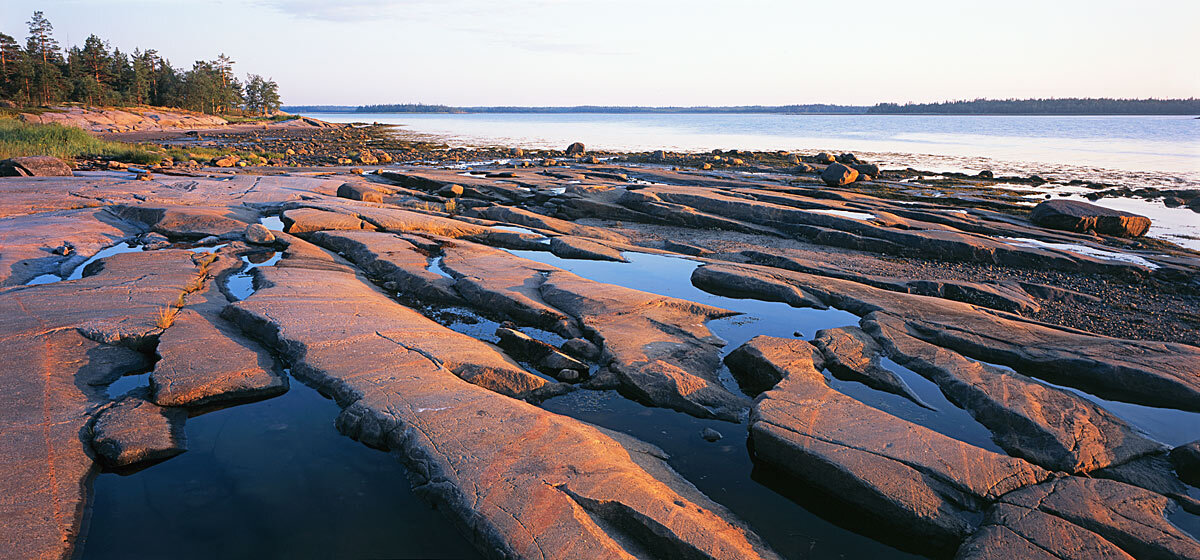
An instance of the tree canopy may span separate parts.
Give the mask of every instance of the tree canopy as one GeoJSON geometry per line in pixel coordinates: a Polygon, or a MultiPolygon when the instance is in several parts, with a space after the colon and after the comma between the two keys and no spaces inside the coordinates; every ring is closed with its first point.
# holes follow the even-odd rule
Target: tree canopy
{"type": "Polygon", "coordinates": [[[98,36],[89,34],[83,44],[63,49],[54,37],[53,26],[41,11],[35,11],[28,22],[27,37],[23,48],[12,35],[0,32],[0,99],[10,100],[20,105],[48,105],[66,101],[109,106],[144,104],[180,108],[215,114],[244,110],[258,114],[269,114],[279,109],[280,99],[277,83],[256,75],[248,76],[245,86],[234,75],[234,60],[222,52],[215,60],[195,62],[190,69],[178,69],[153,49],[136,49],[131,53],[123,52],[98,36]]]}

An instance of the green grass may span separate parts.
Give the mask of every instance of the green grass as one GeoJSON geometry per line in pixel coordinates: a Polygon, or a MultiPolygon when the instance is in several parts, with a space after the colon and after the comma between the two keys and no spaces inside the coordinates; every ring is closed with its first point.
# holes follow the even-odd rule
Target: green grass
{"type": "Polygon", "coordinates": [[[91,157],[111,159],[138,164],[150,164],[159,161],[162,156],[143,147],[120,142],[102,140],[92,136],[81,129],[54,124],[43,125],[26,123],[12,119],[0,119],[0,159],[23,156],[48,155],[68,160],[83,157],[91,157]]]}

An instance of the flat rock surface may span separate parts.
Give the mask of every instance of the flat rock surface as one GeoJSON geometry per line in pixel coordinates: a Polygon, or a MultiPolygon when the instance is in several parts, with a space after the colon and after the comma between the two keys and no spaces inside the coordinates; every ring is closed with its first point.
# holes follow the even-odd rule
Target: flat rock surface
{"type": "Polygon", "coordinates": [[[5,363],[0,372],[0,456],[5,465],[0,504],[0,548],[13,558],[61,557],[67,555],[77,534],[86,497],[85,482],[96,468],[80,435],[95,411],[107,401],[103,387],[125,374],[147,371],[150,361],[137,347],[144,347],[161,329],[155,324],[158,311],[174,302],[198,273],[191,253],[179,250],[117,255],[104,260],[104,267],[94,275],[75,281],[0,289],[0,317],[4,317],[5,363]]]}
{"type": "MultiPolygon", "coordinates": [[[[503,390],[497,383],[468,384],[458,378],[468,372],[491,377],[510,363],[496,351],[484,346],[465,353],[462,340],[434,323],[419,329],[412,312],[383,298],[360,278],[347,275],[337,279],[303,270],[275,270],[265,273],[271,285],[230,308],[229,316],[295,361],[295,374],[333,396],[345,410],[338,420],[339,429],[357,439],[398,452],[415,473],[417,489],[453,517],[480,547],[496,555],[544,558],[577,557],[631,557],[627,535],[605,531],[609,524],[628,527],[632,536],[649,531],[661,536],[636,543],[660,555],[695,554],[716,558],[774,557],[755,535],[678,494],[631,461],[627,449],[589,425],[547,412],[487,389],[487,385],[503,390]],[[312,313],[328,317],[354,312],[375,314],[373,332],[355,333],[344,328],[314,327],[312,313]],[[383,317],[396,316],[392,329],[383,317]],[[305,311],[297,312],[298,302],[304,302],[305,311]]],[[[327,325],[346,325],[336,319],[327,325]]]]}
{"type": "Polygon", "coordinates": [[[106,466],[115,468],[147,463],[169,458],[186,451],[186,438],[184,434],[184,426],[187,416],[186,410],[159,406],[139,396],[129,395],[119,400],[99,413],[91,428],[92,438],[92,447],[106,466]]]}
{"type": "Polygon", "coordinates": [[[1022,460],[1000,455],[962,442],[870,407],[830,388],[821,374],[811,365],[795,359],[786,377],[774,388],[758,396],[751,419],[751,437],[757,458],[822,488],[832,496],[935,540],[955,542],[973,531],[970,512],[983,510],[984,505],[1015,489],[1047,479],[1049,473],[1022,460]]]}
{"type": "MultiPolygon", "coordinates": [[[[0,457],[10,475],[0,483],[0,558],[56,558],[76,554],[82,509],[98,464],[141,468],[182,449],[178,419],[280,393],[290,375],[332,398],[340,408],[335,429],[401,459],[414,485],[484,556],[570,558],[774,558],[763,537],[792,557],[896,549],[945,556],[1194,558],[1197,503],[1186,483],[1193,460],[1186,427],[1200,408],[1200,339],[1195,328],[1200,257],[1158,238],[1046,228],[1029,219],[1028,194],[1042,180],[878,169],[848,153],[816,163],[806,154],[606,154],[579,160],[550,149],[522,157],[491,150],[410,148],[349,128],[321,129],[302,123],[207,135],[204,142],[251,142],[310,163],[350,158],[388,160],[422,160],[372,169],[165,166],[146,181],[82,161],[74,176],[0,178],[0,334],[7,358],[0,368],[0,457]],[[872,178],[830,187],[819,176],[835,160],[872,178]],[[128,392],[110,385],[122,376],[149,373],[150,384],[128,392]],[[80,266],[105,249],[125,252],[80,266]],[[939,408],[921,410],[914,388],[939,408]],[[508,164],[469,162],[474,157],[507,159],[508,164]],[[1173,453],[1131,424],[1178,448],[1173,453]]],[[[155,137],[186,147],[202,143],[178,132],[155,137]]]]}

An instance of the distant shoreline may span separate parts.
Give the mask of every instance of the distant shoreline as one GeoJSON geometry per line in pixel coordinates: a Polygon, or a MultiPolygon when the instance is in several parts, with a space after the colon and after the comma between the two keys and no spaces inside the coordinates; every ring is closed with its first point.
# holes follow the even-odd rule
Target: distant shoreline
{"type": "Polygon", "coordinates": [[[919,104],[880,103],[872,106],[860,105],[814,104],[721,106],[611,106],[589,105],[567,106],[454,106],[416,103],[361,105],[284,105],[283,110],[293,112],[388,114],[734,114],[865,115],[1052,116],[1200,116],[1200,99],[1114,99],[1068,98],[1063,99],[990,100],[986,99],[919,104]]]}

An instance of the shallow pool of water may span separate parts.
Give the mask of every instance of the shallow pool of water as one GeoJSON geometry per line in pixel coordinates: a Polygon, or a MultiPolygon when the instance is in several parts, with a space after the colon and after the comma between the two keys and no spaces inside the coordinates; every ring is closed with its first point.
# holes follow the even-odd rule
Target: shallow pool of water
{"type": "Polygon", "coordinates": [[[333,425],[338,407],[309,388],[294,382],[291,390],[280,397],[212,412],[187,420],[188,452],[128,476],[106,473],[96,476],[85,535],[78,556],[84,559],[167,558],[190,559],[231,558],[479,558],[477,551],[457,533],[448,520],[412,493],[402,465],[390,455],[367,447],[337,433],[333,425]]]}
{"type": "Polygon", "coordinates": [[[275,266],[282,257],[282,253],[272,251],[241,256],[241,260],[245,263],[243,269],[230,275],[226,281],[226,287],[230,295],[237,301],[243,300],[253,294],[255,290],[253,283],[253,272],[254,268],[275,266]]]}
{"type": "Polygon", "coordinates": [[[1058,250],[1099,259],[1128,263],[1156,270],[1159,266],[1139,256],[1120,252],[1103,250],[1083,245],[1075,244],[1046,242],[1034,239],[1026,238],[999,237],[995,239],[1016,247],[1058,250]]]}
{"type": "Polygon", "coordinates": [[[578,391],[543,402],[544,409],[630,435],[658,446],[670,455],[669,464],[710,498],[728,508],[745,521],[778,552],[788,558],[833,559],[858,558],[917,558],[913,555],[856,533],[870,533],[872,527],[855,525],[856,514],[835,507],[828,499],[813,495],[809,490],[790,485],[754,464],[747,449],[747,426],[715,420],[705,420],[668,409],[647,407],[625,398],[613,391],[578,391]],[[725,437],[711,444],[699,435],[706,428],[715,429],[725,437]]]}

